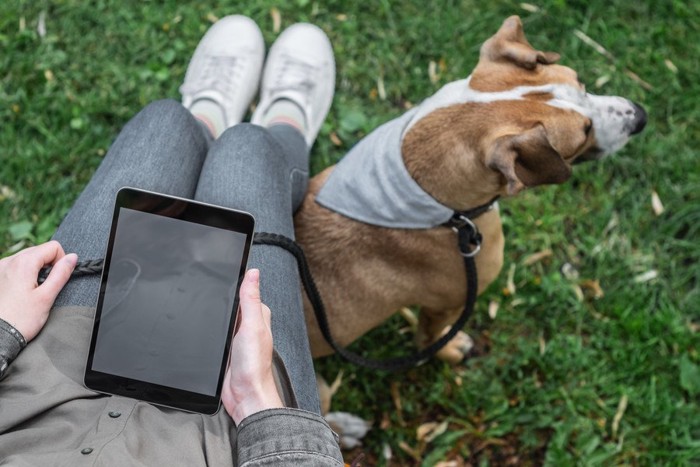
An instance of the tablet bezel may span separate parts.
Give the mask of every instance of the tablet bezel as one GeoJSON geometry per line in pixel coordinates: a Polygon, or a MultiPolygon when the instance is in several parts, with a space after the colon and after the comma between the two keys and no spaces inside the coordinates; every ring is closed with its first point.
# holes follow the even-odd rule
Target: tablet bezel
{"type": "Polygon", "coordinates": [[[240,286],[246,270],[248,258],[253,237],[255,220],[252,215],[246,212],[134,188],[126,187],[121,189],[117,193],[107,249],[105,256],[84,379],[84,383],[87,388],[103,393],[128,397],[167,407],[209,415],[215,414],[219,410],[225,372],[228,363],[233,331],[237,321],[240,286]],[[101,372],[92,369],[93,362],[115,237],[121,207],[147,213],[190,222],[240,233],[246,236],[234,301],[230,316],[226,341],[222,355],[216,393],[214,396],[198,393],[101,372]]]}

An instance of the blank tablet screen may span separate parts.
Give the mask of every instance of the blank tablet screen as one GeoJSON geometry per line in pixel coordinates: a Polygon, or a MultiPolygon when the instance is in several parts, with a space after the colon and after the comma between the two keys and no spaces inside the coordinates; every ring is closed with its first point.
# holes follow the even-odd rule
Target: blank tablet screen
{"type": "Polygon", "coordinates": [[[129,397],[156,404],[204,414],[215,414],[219,407],[238,303],[238,291],[246,267],[255,225],[252,215],[238,210],[132,188],[121,188],[117,194],[104,264],[84,380],[86,387],[103,393],[129,397]]]}
{"type": "Polygon", "coordinates": [[[217,386],[245,248],[247,235],[238,232],[121,207],[108,270],[92,363],[92,370],[131,379],[213,396],[217,394],[217,386]]]}

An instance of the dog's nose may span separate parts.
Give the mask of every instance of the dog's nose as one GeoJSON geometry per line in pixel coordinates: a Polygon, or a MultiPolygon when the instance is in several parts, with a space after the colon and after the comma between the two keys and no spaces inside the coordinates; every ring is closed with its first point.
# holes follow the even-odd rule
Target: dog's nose
{"type": "Polygon", "coordinates": [[[633,120],[634,127],[631,133],[632,135],[640,133],[644,129],[647,122],[647,114],[643,107],[638,104],[633,102],[633,104],[635,111],[634,122],[633,120]]]}

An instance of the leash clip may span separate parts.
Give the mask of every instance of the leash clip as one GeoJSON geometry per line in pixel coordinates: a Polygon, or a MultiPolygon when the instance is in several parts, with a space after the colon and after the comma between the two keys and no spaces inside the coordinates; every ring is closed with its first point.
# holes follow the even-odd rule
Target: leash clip
{"type": "Polygon", "coordinates": [[[463,257],[471,258],[477,255],[481,248],[482,236],[474,222],[466,216],[462,214],[456,214],[451,220],[451,228],[458,234],[460,253],[463,257]],[[472,245],[474,247],[470,249],[468,245],[472,245]]]}

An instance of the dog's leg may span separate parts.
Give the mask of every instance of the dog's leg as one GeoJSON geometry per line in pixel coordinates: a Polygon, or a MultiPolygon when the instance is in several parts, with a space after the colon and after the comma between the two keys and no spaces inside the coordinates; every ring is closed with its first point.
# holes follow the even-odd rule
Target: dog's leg
{"type": "MultiPolygon", "coordinates": [[[[448,332],[452,324],[458,317],[461,313],[463,309],[442,310],[438,311],[424,308],[420,311],[416,340],[417,344],[421,349],[436,341],[443,335],[448,332]]],[[[454,365],[460,363],[466,356],[473,346],[473,342],[469,335],[462,331],[459,331],[454,338],[447,343],[436,355],[440,359],[454,365]]]]}

